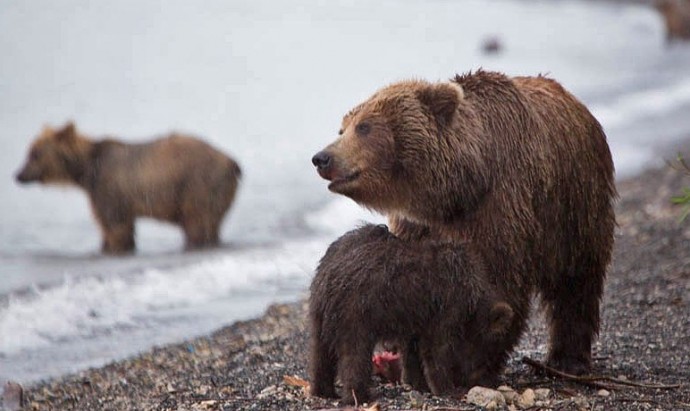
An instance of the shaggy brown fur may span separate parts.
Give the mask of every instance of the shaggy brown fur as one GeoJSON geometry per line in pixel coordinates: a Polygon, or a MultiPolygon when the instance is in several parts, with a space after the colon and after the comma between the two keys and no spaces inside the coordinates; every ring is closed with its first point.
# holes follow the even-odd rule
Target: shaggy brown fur
{"type": "Polygon", "coordinates": [[[671,42],[675,40],[690,40],[690,0],[658,0],[655,5],[657,9],[661,14],[664,20],[666,28],[666,38],[667,42],[671,42]]]}
{"type": "Polygon", "coordinates": [[[238,165],[231,159],[200,140],[180,135],[173,135],[144,144],[127,144],[113,140],[92,141],[78,133],[74,125],[70,123],[58,131],[47,127],[32,144],[26,164],[16,177],[19,182],[64,183],[77,185],[87,192],[94,213],[103,233],[102,251],[106,253],[122,253],[134,250],[134,222],[136,217],[151,217],[180,225],[186,234],[186,247],[194,248],[218,244],[219,228],[226,212],[233,202],[241,173],[238,165]]]}
{"type": "Polygon", "coordinates": [[[414,337],[418,339],[425,380],[432,392],[439,395],[461,388],[493,384],[513,344],[507,332],[513,319],[512,309],[504,302],[503,293],[489,283],[478,258],[463,245],[438,243],[433,241],[412,242],[398,239],[384,226],[368,225],[348,233],[333,243],[322,258],[311,286],[310,319],[312,330],[310,365],[311,393],[318,396],[335,397],[334,381],[338,373],[343,386],[342,397],[345,403],[369,401],[369,388],[372,369],[372,351],[378,341],[407,341],[414,337]]]}
{"type": "Polygon", "coordinates": [[[542,77],[508,77],[499,73],[480,71],[454,78],[451,82],[404,81],[385,87],[345,116],[339,138],[312,159],[321,176],[331,181],[328,189],[388,215],[391,231],[405,240],[429,236],[451,241],[469,240],[483,257],[493,284],[510,284],[509,303],[517,317],[510,334],[517,340],[522,332],[534,290],[539,292],[550,319],[549,365],[571,373],[585,373],[590,367],[592,342],[599,329],[599,305],[612,248],[615,219],[612,204],[616,196],[611,155],[601,126],[586,108],[556,81],[542,77]]]}

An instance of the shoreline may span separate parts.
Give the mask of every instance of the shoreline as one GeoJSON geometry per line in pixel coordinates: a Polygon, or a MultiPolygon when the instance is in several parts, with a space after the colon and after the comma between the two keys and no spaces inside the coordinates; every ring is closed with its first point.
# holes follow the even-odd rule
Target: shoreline
{"type": "MultiPolygon", "coordinates": [[[[618,224],[613,262],[609,272],[602,308],[602,329],[594,350],[593,374],[627,379],[631,381],[662,384],[683,384],[678,388],[666,390],[636,387],[608,390],[608,395],[576,383],[536,375],[519,360],[524,356],[540,361],[546,353],[546,330],[541,315],[533,313],[527,330],[509,360],[501,381],[517,390],[548,388],[551,394],[542,404],[544,409],[690,409],[690,260],[690,220],[679,223],[680,208],[670,205],[670,197],[690,185],[690,178],[667,166],[647,170],[617,183],[620,196],[616,209],[618,224]]],[[[53,409],[197,409],[201,410],[270,409],[299,410],[337,407],[337,402],[307,396],[298,382],[283,379],[290,376],[306,379],[308,333],[306,323],[306,299],[293,303],[271,305],[260,318],[233,323],[205,336],[149,350],[133,357],[81,372],[31,384],[24,391],[24,409],[36,410],[53,409]]],[[[375,387],[376,401],[383,410],[450,407],[459,410],[480,409],[458,397],[437,397],[412,391],[407,387],[377,383],[375,387]]],[[[685,148],[686,157],[690,155],[690,139],[669,149],[685,148]]],[[[675,152],[665,149],[663,158],[675,159],[675,152]]]]}

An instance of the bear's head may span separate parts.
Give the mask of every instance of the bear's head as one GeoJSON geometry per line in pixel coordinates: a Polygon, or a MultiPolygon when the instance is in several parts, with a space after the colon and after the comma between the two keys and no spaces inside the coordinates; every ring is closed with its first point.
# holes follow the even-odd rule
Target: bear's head
{"type": "Polygon", "coordinates": [[[42,132],[32,143],[26,162],[23,167],[16,175],[16,180],[23,184],[32,182],[51,183],[65,183],[75,181],[71,168],[80,150],[81,141],[77,134],[74,124],[70,122],[60,129],[56,130],[50,127],[45,127],[42,132]]]}
{"type": "Polygon", "coordinates": [[[473,210],[481,200],[489,184],[481,145],[482,135],[481,122],[470,104],[466,101],[462,87],[456,82],[432,83],[416,79],[393,84],[380,90],[367,100],[350,111],[343,119],[338,139],[315,155],[312,160],[320,176],[330,181],[329,189],[352,199],[362,205],[385,214],[401,215],[414,221],[446,223],[473,210]]]}

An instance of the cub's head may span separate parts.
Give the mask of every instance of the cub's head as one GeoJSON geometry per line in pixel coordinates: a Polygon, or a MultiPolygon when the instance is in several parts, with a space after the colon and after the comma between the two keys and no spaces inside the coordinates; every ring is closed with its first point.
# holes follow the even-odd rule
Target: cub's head
{"type": "Polygon", "coordinates": [[[23,184],[32,182],[51,183],[61,183],[73,181],[69,172],[69,160],[74,157],[78,138],[74,124],[70,122],[60,129],[56,130],[50,127],[45,127],[39,136],[35,139],[30,148],[26,162],[23,167],[16,175],[16,180],[23,184]]]}
{"type": "Polygon", "coordinates": [[[448,215],[458,215],[457,192],[465,173],[463,162],[467,162],[473,169],[477,160],[465,161],[462,157],[475,151],[466,147],[462,131],[472,120],[472,116],[463,115],[464,92],[461,86],[455,82],[435,83],[413,80],[393,84],[380,90],[367,100],[350,111],[343,119],[338,138],[324,149],[313,156],[312,161],[321,177],[329,181],[329,190],[347,196],[362,205],[385,214],[400,214],[415,220],[444,219],[448,215]]]}

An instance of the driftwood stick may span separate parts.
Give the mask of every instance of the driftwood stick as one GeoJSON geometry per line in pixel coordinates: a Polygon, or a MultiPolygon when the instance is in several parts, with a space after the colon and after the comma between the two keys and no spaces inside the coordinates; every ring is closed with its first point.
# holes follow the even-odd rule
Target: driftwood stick
{"type": "Polygon", "coordinates": [[[611,390],[616,388],[612,386],[595,380],[582,379],[582,377],[577,376],[559,371],[527,357],[523,357],[522,362],[536,369],[544,372],[549,375],[559,377],[571,381],[577,382],[583,385],[590,387],[611,390]]]}
{"type": "Polygon", "coordinates": [[[681,388],[680,384],[667,385],[661,384],[650,384],[638,383],[613,377],[603,376],[577,376],[560,371],[524,356],[522,362],[532,367],[543,371],[550,375],[558,377],[592,387],[610,389],[616,389],[618,387],[603,383],[603,381],[624,386],[657,389],[664,389],[662,390],[681,388]]]}

